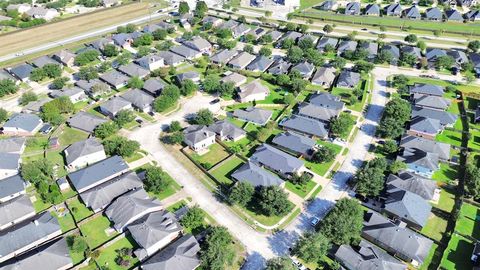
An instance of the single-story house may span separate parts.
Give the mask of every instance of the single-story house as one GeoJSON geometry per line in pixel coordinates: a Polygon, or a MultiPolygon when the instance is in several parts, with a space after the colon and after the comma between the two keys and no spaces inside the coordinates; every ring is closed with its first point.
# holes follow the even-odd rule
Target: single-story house
{"type": "Polygon", "coordinates": [[[228,63],[233,57],[237,55],[237,51],[235,50],[224,49],[222,50],[210,57],[210,61],[218,65],[224,65],[228,63]]]}
{"type": "Polygon", "coordinates": [[[403,162],[407,165],[407,170],[425,177],[431,178],[434,172],[439,169],[439,159],[438,154],[430,152],[425,152],[421,150],[417,149],[408,148],[403,150],[403,152],[396,159],[403,162]]]}
{"type": "Polygon", "coordinates": [[[202,56],[202,52],[196,50],[191,48],[184,45],[178,45],[171,48],[170,47],[170,51],[174,53],[183,57],[183,58],[191,60],[194,59],[198,58],[202,56]]]}
{"type": "Polygon", "coordinates": [[[374,42],[369,42],[365,41],[358,44],[357,50],[361,49],[366,51],[368,53],[367,60],[372,62],[375,61],[376,58],[378,53],[378,43],[374,42]]]}
{"type": "Polygon", "coordinates": [[[397,190],[390,190],[385,200],[383,211],[384,213],[393,218],[405,222],[409,227],[414,228],[420,231],[426,224],[430,215],[432,207],[429,202],[420,196],[412,192],[405,190],[399,189],[397,190]]]}
{"type": "Polygon", "coordinates": [[[154,100],[154,97],[138,89],[134,89],[126,92],[121,96],[122,98],[131,103],[134,108],[142,112],[149,112],[153,111],[152,104],[154,100]]]}
{"type": "Polygon", "coordinates": [[[387,45],[383,45],[381,49],[382,52],[387,52],[391,55],[392,59],[391,58],[390,64],[397,65],[398,62],[400,58],[400,49],[396,45],[390,44],[385,44],[387,45]]]}
{"type": "Polygon", "coordinates": [[[402,11],[402,18],[412,19],[413,20],[417,20],[421,19],[421,15],[419,10],[416,5],[414,5],[402,11]]]}
{"type": "Polygon", "coordinates": [[[119,67],[119,71],[131,77],[137,77],[141,79],[145,78],[148,74],[149,76],[150,70],[148,69],[146,69],[134,63],[128,63],[130,64],[123,65],[119,67]]]}
{"type": "Polygon", "coordinates": [[[205,55],[209,55],[212,53],[213,47],[211,43],[202,37],[196,36],[189,40],[184,41],[183,44],[188,47],[200,52],[205,55]]]}
{"type": "Polygon", "coordinates": [[[154,97],[156,97],[161,94],[161,91],[165,88],[166,84],[165,82],[160,79],[159,79],[152,77],[147,80],[144,83],[142,90],[146,91],[146,92],[154,97]]]}
{"type": "Polygon", "coordinates": [[[69,99],[72,103],[76,103],[87,99],[87,95],[86,95],[84,90],[76,86],[66,89],[58,90],[50,92],[50,96],[53,98],[56,98],[65,96],[69,98],[69,99]]]}
{"type": "Polygon", "coordinates": [[[182,83],[183,81],[188,79],[193,81],[195,83],[200,83],[200,75],[198,72],[194,71],[186,71],[188,72],[181,73],[176,75],[175,77],[178,83],[182,83]]]}
{"type": "Polygon", "coordinates": [[[215,28],[221,25],[224,21],[220,18],[212,16],[207,16],[203,18],[202,23],[203,24],[211,23],[212,27],[216,27],[215,28]]]}
{"type": "Polygon", "coordinates": [[[358,43],[357,41],[349,40],[344,40],[342,41],[341,41],[336,50],[337,54],[340,55],[344,54],[345,52],[350,51],[352,52],[356,50],[358,43]]]}
{"type": "Polygon", "coordinates": [[[41,56],[31,61],[31,64],[37,68],[43,68],[45,65],[50,64],[56,65],[60,65],[61,64],[50,57],[46,55],[42,56],[41,56]]]}
{"type": "Polygon", "coordinates": [[[92,133],[98,125],[99,125],[108,121],[106,119],[90,114],[86,112],[79,112],[73,116],[69,119],[68,118],[67,123],[70,127],[85,131],[85,132],[92,133]]]}
{"type": "Polygon", "coordinates": [[[294,131],[311,136],[317,137],[325,140],[328,136],[328,131],[325,126],[325,124],[317,120],[310,118],[305,117],[298,115],[293,115],[289,117],[282,119],[279,125],[285,129],[294,131]]]}
{"type": "Polygon", "coordinates": [[[270,89],[262,84],[261,83],[258,79],[243,85],[238,88],[238,92],[239,100],[242,103],[263,100],[270,94],[270,89]]]}
{"type": "Polygon", "coordinates": [[[445,111],[437,110],[428,108],[424,108],[415,106],[412,109],[412,118],[419,116],[427,118],[439,120],[441,125],[444,127],[451,127],[456,121],[458,119],[458,115],[445,111]]]}
{"type": "Polygon", "coordinates": [[[297,114],[301,116],[307,117],[313,119],[324,122],[324,123],[328,124],[332,118],[338,117],[341,111],[341,109],[330,108],[330,107],[319,106],[309,103],[304,102],[298,106],[298,110],[297,114]]]}
{"type": "Polygon", "coordinates": [[[233,27],[232,31],[232,35],[235,39],[244,35],[250,31],[250,27],[247,25],[243,23],[241,23],[234,27],[233,27]]]}
{"type": "Polygon", "coordinates": [[[275,61],[271,59],[262,55],[256,57],[246,68],[248,70],[256,72],[265,72],[274,62],[275,61]]]}
{"type": "Polygon", "coordinates": [[[12,153],[0,153],[0,179],[2,179],[10,177],[15,175],[19,173],[19,171],[21,160],[21,156],[20,154],[12,153]]]}
{"type": "Polygon", "coordinates": [[[0,204],[0,231],[6,229],[27,219],[31,218],[35,216],[36,212],[30,199],[27,195],[22,195],[17,197],[6,202],[0,204]]]}
{"type": "Polygon", "coordinates": [[[325,88],[330,88],[332,85],[335,79],[336,75],[336,69],[333,67],[319,67],[312,78],[311,82],[315,85],[319,85],[324,87],[325,88]]]}
{"type": "Polygon", "coordinates": [[[4,124],[2,128],[2,134],[13,136],[32,136],[43,126],[43,122],[38,116],[34,114],[22,113],[16,113],[11,116],[4,124]]]}
{"type": "Polygon", "coordinates": [[[154,55],[148,55],[140,58],[135,61],[138,65],[148,70],[153,71],[162,67],[164,67],[165,63],[164,62],[164,58],[157,54],[152,54],[154,55]]]}
{"type": "Polygon", "coordinates": [[[184,136],[184,141],[189,147],[195,151],[202,151],[208,149],[211,145],[215,144],[216,134],[205,126],[193,125],[183,130],[184,136]]]}
{"type": "Polygon", "coordinates": [[[437,7],[433,7],[426,9],[426,10],[424,15],[426,20],[435,21],[442,21],[443,19],[443,14],[441,10],[437,7]]]}
{"type": "Polygon", "coordinates": [[[99,109],[101,113],[111,118],[114,118],[119,111],[126,110],[131,110],[132,108],[132,102],[128,101],[122,97],[114,97],[103,103],[99,106],[99,109]]]}
{"type": "Polygon", "coordinates": [[[387,192],[391,193],[395,192],[399,190],[405,190],[413,193],[419,196],[425,200],[432,201],[438,201],[440,194],[440,190],[435,181],[407,171],[402,171],[397,174],[399,175],[390,174],[387,178],[386,182],[387,188],[387,192]]]}
{"type": "Polygon", "coordinates": [[[249,108],[241,109],[237,109],[233,112],[232,116],[241,120],[259,125],[264,125],[271,119],[273,112],[270,110],[263,109],[254,107],[247,107],[249,108]]]}
{"type": "Polygon", "coordinates": [[[417,98],[413,97],[413,104],[418,107],[426,108],[444,111],[448,109],[448,108],[451,104],[451,101],[452,100],[437,96],[423,95],[418,96],[417,94],[417,98]]]}
{"type": "Polygon", "coordinates": [[[76,86],[82,89],[86,92],[88,96],[94,99],[98,96],[104,94],[111,93],[112,89],[109,85],[103,82],[98,79],[94,79],[92,80],[79,80],[75,82],[76,86]]]}
{"type": "Polygon", "coordinates": [[[267,144],[263,144],[257,148],[255,153],[251,156],[249,160],[254,163],[260,166],[263,166],[284,176],[299,175],[306,170],[305,166],[303,161],[280,150],[274,147],[267,144]]]}
{"type": "Polygon", "coordinates": [[[384,7],[384,14],[388,16],[401,16],[402,12],[402,8],[400,4],[401,3],[393,3],[384,7]]]}
{"type": "Polygon", "coordinates": [[[357,87],[360,83],[361,77],[359,73],[347,70],[343,70],[338,77],[336,85],[338,87],[344,88],[348,88],[352,89],[357,87]]]}
{"type": "Polygon", "coordinates": [[[0,139],[0,153],[11,153],[22,154],[24,151],[26,144],[26,138],[24,137],[8,137],[10,138],[0,139]]]}
{"type": "Polygon", "coordinates": [[[24,63],[22,64],[20,64],[8,69],[8,72],[12,75],[18,79],[23,82],[25,82],[29,81],[29,78],[31,73],[35,68],[31,65],[24,63]]]}
{"type": "Polygon", "coordinates": [[[26,184],[24,180],[22,179],[20,175],[17,174],[12,176],[5,178],[0,181],[0,203],[4,203],[17,197],[26,194],[26,184]]]}
{"type": "Polygon", "coordinates": [[[339,41],[337,38],[333,38],[325,36],[321,37],[317,44],[316,48],[321,52],[323,52],[330,47],[331,49],[335,49],[336,48],[339,41]]]}
{"type": "Polygon", "coordinates": [[[129,77],[115,70],[112,70],[108,72],[101,75],[100,78],[103,81],[108,84],[115,89],[119,89],[126,86],[128,84],[129,78],[129,77]]]}
{"type": "Polygon", "coordinates": [[[292,71],[295,70],[299,72],[303,79],[305,79],[309,80],[315,70],[315,66],[312,64],[305,61],[304,61],[302,62],[301,62],[292,67],[292,71]]]}
{"type": "Polygon", "coordinates": [[[243,84],[247,82],[247,77],[235,72],[226,72],[224,77],[221,78],[220,82],[225,83],[233,83],[235,87],[238,87],[243,84]]]}
{"type": "Polygon", "coordinates": [[[218,139],[222,141],[237,141],[241,139],[246,137],[246,131],[241,128],[238,127],[230,122],[225,120],[221,120],[216,122],[207,128],[216,134],[218,139]]]}
{"type": "Polygon", "coordinates": [[[431,140],[434,140],[436,135],[443,130],[443,128],[438,119],[434,119],[418,116],[411,119],[409,129],[407,132],[408,135],[424,138],[431,140]]]}
{"type": "Polygon", "coordinates": [[[344,14],[347,15],[360,15],[360,3],[358,2],[348,2],[344,10],[344,14]]]}
{"type": "Polygon", "coordinates": [[[44,19],[47,21],[49,21],[56,17],[60,15],[58,11],[56,9],[52,8],[45,8],[41,6],[34,6],[24,13],[26,14],[26,15],[34,19],[44,19]]]}
{"type": "Polygon", "coordinates": [[[464,19],[461,13],[454,9],[450,9],[445,11],[445,19],[446,21],[463,22],[464,20],[464,19]]]}
{"type": "Polygon", "coordinates": [[[232,173],[231,177],[238,182],[244,182],[249,183],[255,187],[268,186],[278,186],[282,187],[286,184],[283,180],[276,175],[264,169],[249,160],[247,163],[245,163],[239,168],[232,173]]]}
{"type": "Polygon", "coordinates": [[[70,170],[74,170],[88,166],[89,164],[93,164],[106,158],[106,156],[103,145],[95,138],[88,138],[88,139],[76,142],[64,149],[64,153],[66,164],[70,170]]]}
{"type": "Polygon", "coordinates": [[[185,59],[186,58],[176,54],[169,51],[161,51],[156,54],[158,55],[164,59],[164,64],[168,66],[177,66],[182,63],[185,59]]]}
{"type": "Polygon", "coordinates": [[[245,69],[247,65],[251,63],[256,57],[256,56],[246,52],[241,52],[228,62],[228,65],[233,68],[241,69],[245,69]]]}
{"type": "Polygon", "coordinates": [[[371,16],[380,16],[380,6],[378,4],[374,3],[373,4],[369,4],[366,6],[364,11],[364,15],[371,16]]]}
{"type": "Polygon", "coordinates": [[[451,148],[450,144],[435,141],[419,137],[407,135],[403,135],[401,139],[399,147],[406,149],[407,148],[417,149],[421,150],[425,152],[429,152],[436,153],[442,161],[448,161],[450,157],[450,152],[451,148]]]}
{"type": "Polygon", "coordinates": [[[307,156],[311,155],[313,151],[316,146],[316,141],[309,137],[293,132],[287,131],[276,135],[272,141],[272,143],[276,145],[280,148],[298,155],[307,156]]]}
{"type": "Polygon", "coordinates": [[[309,103],[314,105],[341,111],[345,108],[345,103],[341,101],[341,99],[339,96],[333,95],[327,92],[320,92],[320,93],[312,95],[309,100],[309,103]]]}
{"type": "Polygon", "coordinates": [[[441,97],[444,95],[444,88],[441,86],[429,84],[414,84],[414,85],[410,87],[410,94],[415,96],[413,98],[417,98],[422,95],[436,96],[441,97]]]}
{"type": "Polygon", "coordinates": [[[287,74],[288,74],[289,70],[292,65],[292,64],[286,61],[282,60],[276,60],[272,65],[267,71],[269,73],[274,75],[287,74]]]}

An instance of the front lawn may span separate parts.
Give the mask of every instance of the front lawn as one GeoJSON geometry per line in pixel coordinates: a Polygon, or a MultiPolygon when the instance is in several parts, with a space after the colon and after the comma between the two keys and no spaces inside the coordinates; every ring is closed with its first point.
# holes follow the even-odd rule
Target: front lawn
{"type": "Polygon", "coordinates": [[[473,246],[472,242],[461,236],[455,233],[453,233],[447,248],[444,253],[440,266],[448,270],[455,270],[472,269],[473,266],[470,257],[472,253],[474,245],[473,246]]]}
{"type": "Polygon", "coordinates": [[[99,266],[108,266],[108,269],[117,270],[132,269],[134,265],[138,264],[138,258],[132,256],[129,260],[131,266],[127,267],[120,266],[114,261],[118,256],[117,250],[124,248],[132,249],[136,249],[136,244],[134,240],[129,237],[125,237],[119,236],[123,237],[111,245],[105,248],[100,250],[100,256],[96,260],[99,266]]]}
{"type": "Polygon", "coordinates": [[[164,200],[166,198],[170,197],[182,188],[172,177],[165,172],[165,173],[167,176],[169,184],[167,188],[165,188],[162,192],[158,193],[149,192],[149,194],[156,198],[160,200],[164,200]]]}
{"type": "Polygon", "coordinates": [[[76,129],[68,127],[64,127],[62,132],[59,137],[59,141],[62,146],[67,146],[75,142],[76,142],[87,139],[89,135],[89,134],[83,131],[76,129]]]}
{"type": "Polygon", "coordinates": [[[310,180],[309,182],[304,185],[294,184],[289,181],[286,181],[285,186],[286,189],[292,192],[302,198],[305,198],[311,191],[315,186],[316,184],[314,181],[310,180]]]}
{"type": "Polygon", "coordinates": [[[462,134],[459,132],[454,131],[450,130],[445,130],[443,131],[435,137],[435,139],[436,141],[446,143],[455,146],[460,147],[462,142],[462,134]]]}
{"type": "Polygon", "coordinates": [[[440,182],[446,183],[450,183],[456,179],[458,174],[457,173],[457,169],[455,165],[449,165],[444,163],[440,163],[440,169],[435,172],[432,176],[432,179],[437,181],[440,182]]]}
{"type": "Polygon", "coordinates": [[[192,151],[191,156],[194,160],[203,166],[208,169],[212,167],[219,162],[227,157],[229,154],[222,146],[216,143],[209,147],[209,151],[202,155],[200,155],[192,151]]]}
{"type": "MultiPolygon", "coordinates": [[[[311,170],[315,173],[321,176],[325,176],[328,170],[332,165],[335,161],[335,160],[329,161],[331,162],[321,163],[317,163],[307,160],[305,160],[305,164],[307,168],[311,170]]],[[[341,146],[325,141],[320,140],[316,142],[318,145],[330,147],[330,148],[334,149],[336,157],[340,152],[341,152],[342,148],[341,146]]]]}
{"type": "Polygon", "coordinates": [[[93,249],[103,244],[114,237],[119,233],[112,228],[113,223],[112,225],[106,216],[99,216],[81,225],[80,228],[82,234],[86,236],[87,243],[91,249],[93,249]],[[104,231],[107,229],[112,229],[110,236],[104,231]]]}
{"type": "Polygon", "coordinates": [[[231,178],[231,174],[244,164],[243,160],[242,160],[236,156],[232,156],[229,160],[225,162],[220,166],[216,168],[210,172],[218,181],[227,186],[231,186],[233,184],[233,180],[231,178]]]}
{"type": "Polygon", "coordinates": [[[67,202],[67,204],[76,221],[78,222],[89,216],[93,214],[93,211],[92,211],[83,204],[77,197],[67,202]]]}

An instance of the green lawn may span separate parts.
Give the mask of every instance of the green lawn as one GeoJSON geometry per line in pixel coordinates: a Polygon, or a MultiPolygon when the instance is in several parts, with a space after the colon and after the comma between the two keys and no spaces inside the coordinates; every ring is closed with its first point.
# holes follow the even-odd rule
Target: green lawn
{"type": "Polygon", "coordinates": [[[83,203],[77,198],[71,200],[67,202],[68,205],[76,221],[78,222],[89,216],[93,214],[93,211],[92,211],[83,204],[83,203]]]}
{"type": "MultiPolygon", "coordinates": [[[[258,214],[249,209],[243,208],[242,207],[242,211],[243,211],[258,222],[264,225],[268,226],[272,226],[278,223],[283,217],[284,216],[267,216],[260,214],[258,214]]],[[[292,207],[293,210],[293,203],[291,203],[292,207]]]]}
{"type": "Polygon", "coordinates": [[[438,216],[433,213],[432,213],[429,218],[427,224],[422,228],[421,233],[429,237],[438,241],[440,241],[447,227],[448,221],[439,216],[438,216]]]}
{"type": "Polygon", "coordinates": [[[191,155],[194,160],[201,164],[208,164],[209,166],[213,166],[222,160],[226,158],[229,154],[222,146],[216,143],[209,147],[209,151],[206,153],[202,155],[197,155],[199,154],[193,152],[191,155]]]}
{"type": "MultiPolygon", "coordinates": [[[[315,163],[311,161],[305,160],[305,164],[307,168],[311,170],[317,174],[321,176],[325,176],[325,175],[328,170],[332,165],[334,162],[334,160],[329,162],[323,163],[315,163]]],[[[317,144],[322,145],[326,145],[331,148],[335,150],[335,155],[337,155],[341,152],[342,148],[341,146],[325,141],[319,140],[318,139],[317,144]]]]}
{"type": "MultiPolygon", "coordinates": [[[[108,269],[115,270],[123,270],[127,268],[116,264],[115,260],[118,255],[119,254],[115,251],[124,248],[136,249],[136,245],[135,241],[129,237],[123,237],[111,245],[105,248],[100,250],[100,256],[96,260],[99,266],[108,266],[108,269]]],[[[132,267],[138,263],[138,258],[132,257],[130,261],[130,265],[129,269],[134,268],[132,267]]]]}
{"type": "Polygon", "coordinates": [[[355,103],[351,104],[349,100],[352,95],[354,90],[350,89],[334,87],[331,92],[333,95],[340,96],[345,103],[346,103],[346,107],[351,110],[360,112],[363,108],[363,106],[366,100],[366,94],[365,90],[363,94],[361,100],[357,100],[355,103]]]}
{"type": "Polygon", "coordinates": [[[56,169],[56,174],[57,178],[67,175],[67,172],[65,168],[65,164],[62,152],[64,150],[60,150],[56,151],[48,151],[46,154],[46,159],[53,163],[56,169]]]}
{"type": "Polygon", "coordinates": [[[438,204],[433,204],[433,207],[435,207],[444,211],[448,213],[452,212],[455,202],[455,195],[452,191],[445,189],[442,188],[441,190],[440,197],[438,204]]]}
{"type": "Polygon", "coordinates": [[[432,179],[437,181],[440,182],[449,183],[455,179],[457,178],[457,170],[456,166],[443,163],[440,163],[440,169],[435,172],[432,176],[432,179]]]}
{"type": "Polygon", "coordinates": [[[167,175],[168,180],[169,178],[169,184],[167,188],[161,192],[157,194],[158,193],[149,192],[149,194],[159,199],[159,200],[163,200],[171,196],[181,189],[182,187],[169,175],[165,172],[167,175]]]}
{"type": "Polygon", "coordinates": [[[40,151],[44,150],[47,145],[48,147],[48,139],[47,137],[43,137],[37,136],[38,137],[33,137],[27,138],[24,153],[25,154],[32,152],[40,151]]]}
{"type": "Polygon", "coordinates": [[[136,161],[144,157],[144,155],[143,155],[139,152],[135,152],[132,156],[125,158],[125,161],[129,163],[136,161]]]}
{"type": "Polygon", "coordinates": [[[231,186],[233,184],[233,180],[231,179],[231,175],[233,172],[244,164],[243,160],[242,160],[236,156],[232,156],[229,160],[224,163],[219,167],[211,171],[211,173],[218,181],[227,186],[231,186]]]}
{"type": "Polygon", "coordinates": [[[463,203],[461,210],[461,214],[456,224],[455,231],[462,234],[474,237],[474,238],[479,239],[480,237],[480,222],[478,217],[479,213],[478,208],[473,205],[467,203],[463,203]]]}
{"type": "Polygon", "coordinates": [[[72,215],[69,213],[66,214],[62,217],[58,217],[58,216],[55,211],[52,211],[52,215],[56,216],[61,228],[62,232],[64,233],[71,230],[75,228],[75,224],[72,215]]]}
{"type": "Polygon", "coordinates": [[[431,263],[435,260],[435,261],[439,261],[441,258],[442,254],[436,249],[438,249],[438,245],[434,243],[433,244],[430,250],[429,254],[425,259],[423,263],[420,267],[419,269],[422,270],[427,270],[431,269],[429,267],[431,263]]]}
{"type": "Polygon", "coordinates": [[[246,122],[243,121],[239,119],[232,117],[227,117],[227,121],[228,121],[241,128],[243,128],[243,126],[244,126],[246,122]]]}
{"type": "Polygon", "coordinates": [[[319,4],[325,1],[323,0],[300,0],[300,9],[303,9],[318,5],[319,4]]]}
{"type": "Polygon", "coordinates": [[[472,269],[473,265],[470,259],[473,249],[473,245],[470,241],[460,235],[453,233],[447,248],[444,253],[440,266],[447,270],[457,270],[472,269]]]}
{"type": "Polygon", "coordinates": [[[286,189],[292,192],[302,198],[305,198],[315,186],[316,184],[314,181],[310,180],[306,185],[300,185],[291,183],[290,181],[286,181],[285,186],[286,189]]]}
{"type": "Polygon", "coordinates": [[[468,147],[478,151],[480,151],[480,131],[476,130],[470,129],[470,139],[468,142],[468,147]]]}
{"type": "Polygon", "coordinates": [[[86,240],[88,244],[91,249],[95,248],[103,244],[119,233],[115,231],[108,235],[106,234],[105,230],[112,227],[112,225],[108,218],[104,216],[99,216],[85,223],[80,226],[80,231],[81,229],[83,235],[86,235],[86,240]]]}
{"type": "Polygon", "coordinates": [[[447,110],[447,111],[452,113],[458,115],[460,114],[459,107],[457,102],[452,102],[452,103],[447,110]]]}
{"type": "Polygon", "coordinates": [[[63,131],[59,137],[59,141],[62,146],[67,146],[73,143],[79,141],[84,140],[89,137],[88,136],[89,134],[80,130],[71,128],[69,127],[64,127],[63,131]]]}
{"type": "Polygon", "coordinates": [[[77,112],[81,111],[83,109],[88,105],[89,101],[90,100],[85,100],[87,101],[80,101],[74,104],[74,111],[77,112]]]}
{"type": "Polygon", "coordinates": [[[441,132],[443,133],[437,134],[437,136],[435,138],[436,141],[446,143],[451,145],[460,147],[461,146],[462,138],[462,134],[459,132],[454,131],[450,130],[445,130],[441,132]]]}
{"type": "Polygon", "coordinates": [[[167,207],[166,210],[173,213],[178,210],[187,205],[187,201],[183,200],[181,200],[167,207]]]}

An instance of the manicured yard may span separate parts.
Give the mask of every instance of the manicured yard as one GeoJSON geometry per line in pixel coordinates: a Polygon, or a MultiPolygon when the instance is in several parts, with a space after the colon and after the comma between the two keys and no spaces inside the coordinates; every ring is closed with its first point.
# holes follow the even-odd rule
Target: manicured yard
{"type": "Polygon", "coordinates": [[[55,170],[57,178],[67,175],[67,172],[65,168],[65,164],[62,152],[64,150],[60,150],[56,151],[48,151],[46,154],[46,156],[47,160],[48,160],[54,164],[54,168],[56,168],[56,170],[55,170]]]}
{"type": "Polygon", "coordinates": [[[306,185],[302,185],[294,184],[289,181],[286,181],[285,186],[286,189],[301,197],[301,198],[305,198],[315,186],[316,184],[314,181],[310,180],[306,185]]]}
{"type": "Polygon", "coordinates": [[[125,161],[129,163],[136,161],[144,157],[144,155],[143,155],[139,152],[135,152],[132,156],[125,158],[125,161]]]}
{"type": "Polygon", "coordinates": [[[462,234],[474,237],[474,238],[479,239],[480,237],[480,222],[478,217],[479,213],[478,208],[473,205],[467,203],[463,203],[461,210],[461,214],[456,224],[455,231],[462,234]]]}
{"type": "Polygon", "coordinates": [[[69,213],[66,214],[62,217],[58,217],[58,215],[54,212],[56,211],[52,211],[52,215],[54,215],[56,216],[59,223],[62,231],[63,233],[75,228],[75,224],[72,215],[69,213]]]}
{"type": "Polygon", "coordinates": [[[106,216],[99,216],[81,225],[80,229],[85,237],[86,235],[86,240],[88,244],[91,249],[95,248],[103,244],[114,237],[119,232],[112,231],[110,236],[106,234],[105,230],[111,228],[111,223],[106,216]]]}
{"type": "Polygon", "coordinates": [[[202,155],[200,155],[196,153],[192,153],[191,155],[194,160],[201,164],[205,164],[211,166],[213,166],[228,156],[229,154],[222,146],[216,143],[209,147],[209,151],[206,153],[202,155]]]}
{"type": "Polygon", "coordinates": [[[440,182],[448,183],[456,179],[457,177],[457,169],[455,165],[449,165],[444,163],[440,163],[440,169],[435,172],[432,177],[432,179],[437,181],[440,182]]]}
{"type": "Polygon", "coordinates": [[[161,192],[157,194],[152,192],[149,192],[149,194],[159,199],[159,200],[163,200],[171,196],[181,189],[182,188],[171,176],[167,174],[169,180],[169,184],[167,188],[161,192]]]}
{"type": "MultiPolygon", "coordinates": [[[[264,225],[268,226],[272,226],[278,223],[283,217],[284,216],[267,216],[260,214],[258,214],[248,209],[242,208],[242,212],[243,211],[258,222],[264,225]]],[[[293,203],[292,206],[293,208],[293,203]]]]}
{"type": "Polygon", "coordinates": [[[440,198],[437,204],[433,204],[432,206],[442,210],[448,213],[450,213],[453,209],[455,202],[455,195],[452,191],[445,189],[441,189],[440,198]]]}
{"type": "Polygon", "coordinates": [[[68,206],[72,213],[74,218],[78,222],[89,216],[93,214],[93,212],[82,203],[80,201],[77,196],[77,198],[71,200],[67,202],[68,206]]]}
{"type": "Polygon", "coordinates": [[[210,172],[218,181],[227,186],[229,186],[233,184],[233,180],[231,179],[231,175],[233,172],[244,164],[243,160],[242,160],[236,156],[232,156],[231,158],[220,166],[210,172]]]}
{"type": "MultiPolygon", "coordinates": [[[[116,264],[115,259],[117,258],[118,254],[116,250],[119,250],[123,248],[135,249],[136,245],[135,241],[129,237],[123,237],[111,245],[105,248],[100,250],[100,256],[96,260],[99,266],[108,266],[108,269],[117,270],[123,270],[127,268],[116,264]]],[[[138,258],[132,257],[130,260],[130,267],[127,267],[130,269],[138,263],[138,258]]]]}
{"type": "Polygon", "coordinates": [[[468,142],[468,147],[473,149],[476,150],[480,151],[480,131],[472,129],[470,129],[470,139],[468,142]]]}
{"type": "Polygon", "coordinates": [[[88,134],[85,132],[75,129],[68,127],[64,127],[63,131],[59,137],[59,141],[62,146],[67,146],[75,142],[83,140],[87,138],[88,138],[88,134]]]}
{"type": "Polygon", "coordinates": [[[173,213],[178,210],[187,205],[187,201],[183,200],[181,200],[167,207],[166,210],[173,213]]]}
{"type": "Polygon", "coordinates": [[[442,239],[443,234],[446,230],[448,221],[439,216],[438,216],[433,213],[431,213],[427,223],[425,227],[421,230],[422,234],[423,234],[429,237],[438,241],[442,239]]]}
{"type": "Polygon", "coordinates": [[[364,102],[365,104],[367,94],[366,93],[364,89],[363,93],[362,98],[361,100],[356,100],[356,102],[352,104],[350,104],[350,98],[353,94],[354,89],[350,89],[340,88],[334,87],[331,93],[334,95],[339,96],[343,99],[341,100],[346,103],[346,107],[351,110],[360,112],[363,108],[364,102]]]}
{"type": "Polygon", "coordinates": [[[462,138],[462,134],[459,132],[454,131],[450,130],[444,130],[442,133],[438,134],[435,138],[436,141],[443,142],[451,145],[460,147],[461,146],[462,138]]]}
{"type": "Polygon", "coordinates": [[[463,237],[455,233],[453,233],[447,248],[444,253],[440,266],[448,270],[455,270],[472,269],[473,265],[470,259],[473,249],[473,245],[470,241],[463,237]]]}
{"type": "MultiPolygon", "coordinates": [[[[69,247],[69,252],[70,256],[72,259],[74,265],[78,263],[79,263],[85,259],[85,254],[82,252],[77,252],[73,251],[71,247],[69,247]]],[[[84,269],[83,267],[82,269],[84,269]]]]}
{"type": "MultiPolygon", "coordinates": [[[[329,162],[323,163],[315,163],[311,161],[305,160],[305,164],[307,168],[311,170],[317,174],[321,176],[325,176],[326,173],[331,166],[334,162],[334,160],[329,162]]],[[[337,155],[341,152],[342,148],[341,146],[325,141],[320,140],[316,142],[318,143],[316,144],[322,145],[326,145],[331,148],[334,149],[336,155],[337,155]]]]}
{"type": "Polygon", "coordinates": [[[311,7],[319,4],[323,2],[325,0],[300,0],[300,9],[303,9],[311,7]]]}
{"type": "Polygon", "coordinates": [[[227,121],[228,121],[241,128],[245,125],[245,122],[236,118],[232,117],[227,117],[227,121]]]}

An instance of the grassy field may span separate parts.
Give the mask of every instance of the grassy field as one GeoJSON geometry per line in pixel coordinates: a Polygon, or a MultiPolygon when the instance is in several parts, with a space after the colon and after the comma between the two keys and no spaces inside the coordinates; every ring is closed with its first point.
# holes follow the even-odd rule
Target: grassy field
{"type": "Polygon", "coordinates": [[[220,182],[228,186],[232,185],[233,181],[230,175],[237,169],[245,163],[239,158],[235,156],[233,156],[219,167],[211,171],[211,174],[220,182]]]}
{"type": "Polygon", "coordinates": [[[303,9],[318,5],[319,4],[325,1],[323,0],[300,0],[300,9],[303,9]]]}
{"type": "Polygon", "coordinates": [[[22,31],[18,31],[0,36],[0,55],[5,55],[37,46],[43,44],[83,33],[92,30],[123,22],[142,16],[149,15],[149,4],[145,2],[136,2],[134,3],[93,13],[75,17],[65,20],[36,27],[22,31]]]}

